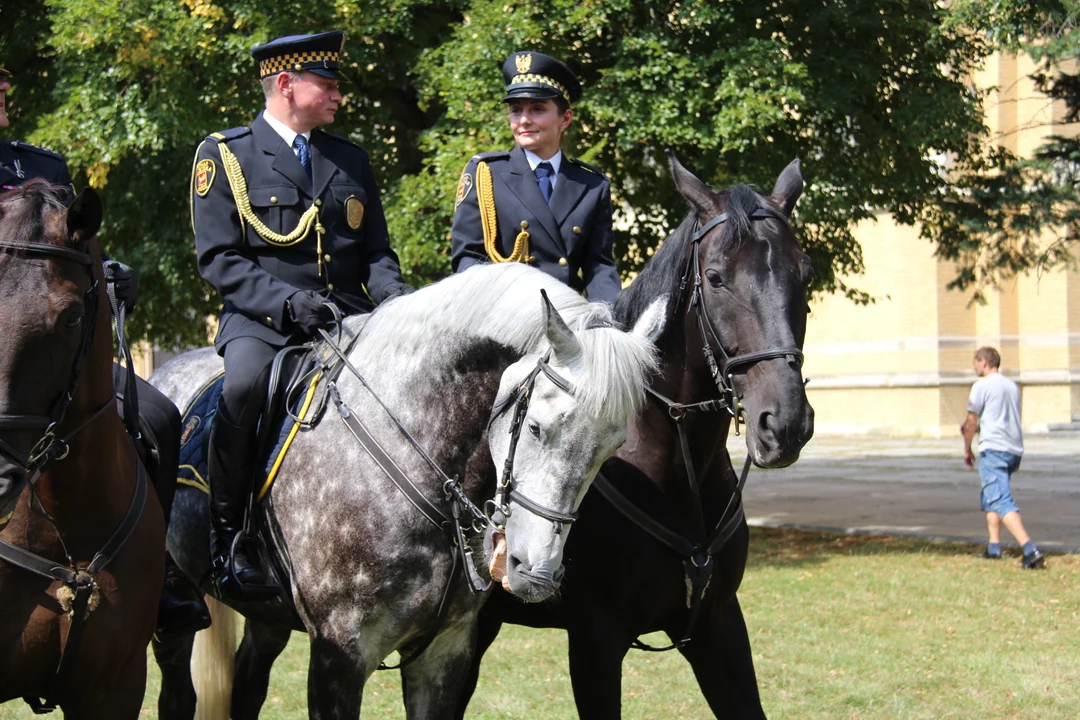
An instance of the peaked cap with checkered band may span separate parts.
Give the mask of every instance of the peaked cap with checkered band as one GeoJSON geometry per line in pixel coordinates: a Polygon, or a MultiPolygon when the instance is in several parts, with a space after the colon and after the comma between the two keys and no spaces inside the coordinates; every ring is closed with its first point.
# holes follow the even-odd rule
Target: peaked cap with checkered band
{"type": "Polygon", "coordinates": [[[571,104],[576,102],[581,94],[580,83],[571,70],[559,60],[538,52],[528,51],[516,51],[503,64],[502,70],[507,86],[503,103],[518,98],[545,99],[562,98],[571,104]]]}
{"type": "Polygon", "coordinates": [[[256,47],[250,52],[259,65],[259,75],[261,79],[287,71],[309,71],[334,79],[340,78],[341,57],[345,34],[339,30],[321,33],[281,37],[256,47]]]}

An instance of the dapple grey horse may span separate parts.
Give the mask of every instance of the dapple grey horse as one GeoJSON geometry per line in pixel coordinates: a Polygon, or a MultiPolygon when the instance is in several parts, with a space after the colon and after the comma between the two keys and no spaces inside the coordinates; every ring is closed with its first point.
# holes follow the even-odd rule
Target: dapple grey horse
{"type": "MultiPolygon", "coordinates": [[[[361,328],[359,340],[348,357],[368,385],[448,477],[458,477],[468,499],[480,505],[504,485],[497,472],[512,460],[511,486],[498,503],[505,518],[500,547],[505,543],[505,588],[527,600],[541,600],[557,590],[569,522],[599,468],[624,439],[628,422],[641,405],[648,376],[656,367],[653,339],[662,330],[665,300],[629,333],[614,327],[609,306],[589,303],[561,283],[525,265],[480,266],[383,305],[368,317],[347,319],[361,328]],[[522,416],[508,404],[528,377],[534,383],[522,416]]],[[[477,613],[485,596],[452,579],[454,559],[447,539],[378,468],[332,407],[321,423],[296,438],[268,498],[266,512],[288,559],[291,603],[236,604],[247,619],[231,701],[232,718],[255,718],[264,700],[270,667],[295,627],[310,634],[309,717],[358,719],[365,680],[396,649],[408,660],[401,669],[409,718],[443,718],[452,714],[473,651],[477,613]],[[439,613],[445,594],[449,610],[439,613]]],[[[442,480],[407,442],[369,391],[346,370],[336,382],[343,406],[362,421],[398,467],[437,505],[444,507],[442,480]]],[[[194,578],[204,578],[209,560],[207,506],[205,494],[184,486],[175,501],[168,543],[180,566],[194,578]]],[[[154,644],[163,679],[159,708],[160,718],[191,718],[194,695],[188,670],[190,637],[154,644]]],[[[182,408],[222,365],[210,349],[180,355],[150,379],[182,408]]],[[[495,537],[489,530],[485,551],[490,554],[495,537]]]]}

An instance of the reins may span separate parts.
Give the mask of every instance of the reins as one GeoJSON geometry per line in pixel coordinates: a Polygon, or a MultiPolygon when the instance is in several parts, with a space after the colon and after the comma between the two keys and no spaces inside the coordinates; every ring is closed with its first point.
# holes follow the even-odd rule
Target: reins
{"type": "MultiPolygon", "coordinates": [[[[761,361],[783,357],[802,367],[803,352],[797,347],[779,347],[732,356],[727,353],[705,309],[700,263],[700,241],[730,218],[727,212],[715,216],[695,231],[690,239],[686,262],[680,282],[675,307],[680,308],[686,299],[686,312],[694,312],[702,343],[702,352],[721,397],[688,404],[675,402],[650,387],[646,391],[665,407],[676,427],[692,502],[696,541],[688,539],[657,521],[627,498],[605,477],[602,468],[593,482],[598,492],[628,519],[663,545],[682,557],[688,585],[687,601],[690,617],[682,638],[665,647],[654,647],[635,638],[631,646],[644,651],[659,652],[682,648],[691,642],[691,633],[697,622],[714,567],[713,558],[738,531],[745,519],[741,494],[752,462],[748,453],[737,484],[711,533],[706,527],[702,499],[689,441],[683,420],[689,412],[728,412],[734,420],[736,437],[744,410],[741,397],[734,389],[734,375],[748,370],[761,361]],[[714,345],[719,352],[719,362],[713,350],[714,345]]],[[[748,215],[750,220],[776,219],[788,223],[787,217],[774,209],[761,206],[748,215]]]]}

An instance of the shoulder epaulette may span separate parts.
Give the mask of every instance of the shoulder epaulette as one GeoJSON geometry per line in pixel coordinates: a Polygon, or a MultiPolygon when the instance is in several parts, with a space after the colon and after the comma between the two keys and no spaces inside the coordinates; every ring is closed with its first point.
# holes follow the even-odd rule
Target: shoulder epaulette
{"type": "Polygon", "coordinates": [[[13,148],[31,152],[62,161],[65,159],[59,154],[41,147],[32,145],[18,140],[14,140],[10,143],[13,148]]]}
{"type": "Polygon", "coordinates": [[[500,160],[509,159],[510,155],[510,151],[489,151],[487,152],[482,152],[475,155],[471,158],[470,162],[480,162],[478,161],[490,162],[494,160],[500,160]]]}
{"type": "Polygon", "coordinates": [[[605,174],[598,168],[576,158],[570,158],[570,162],[588,171],[606,179],[605,174]]]}
{"type": "Polygon", "coordinates": [[[252,131],[249,126],[245,126],[212,133],[206,137],[221,142],[227,142],[248,134],[252,131]]]}
{"type": "Polygon", "coordinates": [[[317,131],[328,138],[342,142],[356,147],[360,147],[357,143],[344,136],[330,132],[318,127],[317,131]]]}

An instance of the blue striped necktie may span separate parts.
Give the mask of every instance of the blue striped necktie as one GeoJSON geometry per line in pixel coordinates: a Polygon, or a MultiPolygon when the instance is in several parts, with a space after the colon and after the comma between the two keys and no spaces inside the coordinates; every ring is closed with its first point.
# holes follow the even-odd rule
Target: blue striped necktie
{"type": "Polygon", "coordinates": [[[308,141],[302,134],[298,134],[295,139],[294,146],[297,150],[297,155],[299,160],[309,179],[312,180],[312,169],[310,151],[308,141]]]}

